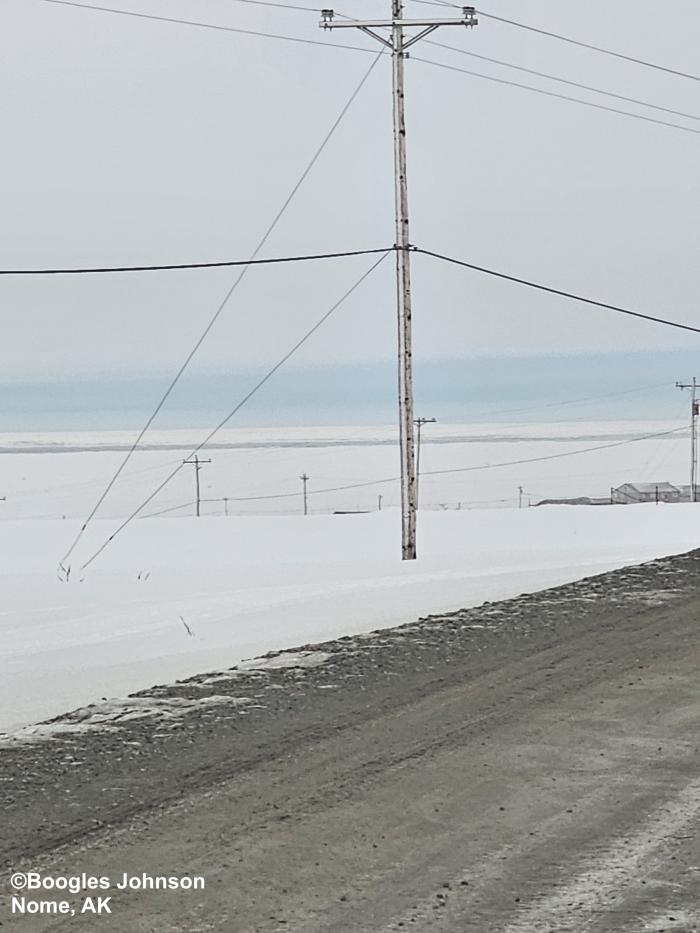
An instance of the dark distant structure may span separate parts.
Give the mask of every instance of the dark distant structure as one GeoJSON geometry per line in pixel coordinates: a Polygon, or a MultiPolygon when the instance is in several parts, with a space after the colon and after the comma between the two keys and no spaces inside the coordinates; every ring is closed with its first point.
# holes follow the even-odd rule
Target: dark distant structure
{"type": "Polygon", "coordinates": [[[624,504],[657,502],[672,503],[682,501],[682,493],[680,488],[667,482],[657,483],[626,483],[610,491],[612,504],[624,504]]]}

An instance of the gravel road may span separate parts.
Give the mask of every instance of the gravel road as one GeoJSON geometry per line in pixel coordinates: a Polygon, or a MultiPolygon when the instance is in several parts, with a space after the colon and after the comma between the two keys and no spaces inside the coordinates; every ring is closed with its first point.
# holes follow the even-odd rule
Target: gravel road
{"type": "MultiPolygon", "coordinates": [[[[420,621],[388,631],[311,646],[94,706],[0,740],[0,923],[11,931],[118,931],[122,933],[270,933],[382,933],[411,930],[437,933],[688,933],[700,930],[700,552],[691,552],[534,594],[420,621]],[[113,884],[123,876],[203,877],[205,889],[83,891],[66,895],[72,915],[12,913],[11,870],[36,871],[43,876],[104,876],[113,884]],[[109,916],[83,912],[86,895],[111,895],[109,916]]],[[[15,892],[16,900],[55,903],[65,894],[47,889],[15,892]]]]}

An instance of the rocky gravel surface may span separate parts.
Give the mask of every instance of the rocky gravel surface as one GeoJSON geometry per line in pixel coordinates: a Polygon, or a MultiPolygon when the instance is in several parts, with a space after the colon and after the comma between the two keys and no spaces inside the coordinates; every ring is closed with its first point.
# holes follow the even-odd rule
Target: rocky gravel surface
{"type": "MultiPolygon", "coordinates": [[[[658,850],[668,842],[655,810],[676,813],[663,792],[690,795],[669,824],[682,839],[673,859],[700,872],[700,853],[685,820],[694,818],[697,790],[697,697],[686,669],[699,648],[700,552],[691,552],[509,600],[425,618],[394,629],[298,648],[72,712],[56,719],[0,738],[0,861],[5,868],[32,865],[73,866],[147,851],[191,869],[199,826],[209,828],[205,847],[217,894],[182,913],[138,901],[110,929],[139,930],[397,930],[401,928],[516,933],[697,930],[697,898],[688,890],[678,895],[675,920],[662,920],[669,887],[680,883],[658,850]],[[645,837],[658,839],[656,881],[615,915],[617,893],[636,871],[624,848],[616,856],[607,834],[613,831],[634,848],[640,826],[645,837]],[[572,927],[565,898],[582,905],[572,927]],[[224,844],[221,826],[232,824],[224,844]]],[[[63,929],[64,920],[21,918],[26,929],[63,929]]]]}

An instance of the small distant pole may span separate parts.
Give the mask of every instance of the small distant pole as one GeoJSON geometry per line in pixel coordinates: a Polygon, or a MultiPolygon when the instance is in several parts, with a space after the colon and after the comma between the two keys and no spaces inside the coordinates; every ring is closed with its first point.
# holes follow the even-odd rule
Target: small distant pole
{"type": "Polygon", "coordinates": [[[229,501],[228,497],[224,497],[223,499],[225,510],[225,516],[227,517],[229,516],[228,505],[228,501],[229,501]]]}
{"type": "Polygon", "coordinates": [[[309,476],[305,472],[299,477],[302,481],[303,485],[303,514],[306,516],[308,513],[307,490],[307,484],[309,480],[309,476]]]}
{"type": "Polygon", "coordinates": [[[523,492],[524,492],[523,488],[520,484],[518,487],[518,508],[521,509],[523,508],[523,492]]]}
{"type": "Polygon", "coordinates": [[[383,497],[380,493],[378,496],[378,511],[382,511],[382,501],[383,497]]]}
{"type": "Polygon", "coordinates": [[[696,502],[697,470],[697,419],[700,407],[697,398],[697,379],[693,376],[692,383],[688,384],[677,382],[676,386],[681,389],[691,389],[691,420],[690,424],[691,432],[690,481],[690,502],[696,502]]]}
{"type": "Polygon", "coordinates": [[[418,499],[420,472],[421,433],[422,426],[429,423],[436,423],[437,418],[427,418],[419,417],[413,421],[417,429],[416,436],[415,478],[415,493],[416,511],[418,508],[418,499]]]}
{"type": "Polygon", "coordinates": [[[659,501],[659,495],[658,486],[655,486],[655,504],[658,505],[659,501]]]}
{"type": "Polygon", "coordinates": [[[201,501],[200,490],[200,482],[199,475],[202,465],[212,463],[211,459],[201,460],[195,455],[194,459],[188,459],[183,461],[183,464],[193,465],[195,469],[196,505],[196,516],[200,518],[200,505],[201,501]]]}

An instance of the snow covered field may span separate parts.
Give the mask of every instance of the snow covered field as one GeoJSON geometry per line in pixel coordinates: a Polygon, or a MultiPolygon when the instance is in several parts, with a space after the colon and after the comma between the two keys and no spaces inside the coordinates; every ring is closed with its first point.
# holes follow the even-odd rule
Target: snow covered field
{"type": "MultiPolygon", "coordinates": [[[[539,482],[543,494],[595,493],[627,479],[683,481],[687,441],[679,437],[638,443],[564,460],[448,476],[422,481],[421,494],[449,506],[447,510],[426,509],[419,517],[419,561],[407,565],[399,560],[399,513],[394,507],[359,515],[329,515],[332,507],[374,507],[379,490],[392,505],[391,486],[354,491],[357,503],[330,494],[315,504],[316,515],[234,514],[224,519],[222,507],[198,520],[180,512],[133,522],[83,575],[79,565],[115,527],[114,518],[97,518],[76,554],[70,584],[57,580],[56,563],[79,528],[79,520],[119,458],[113,438],[93,437],[94,452],[53,453],[47,439],[5,438],[1,472],[7,497],[0,526],[2,604],[0,608],[0,729],[8,730],[98,700],[203,671],[221,669],[264,652],[411,621],[416,617],[516,595],[602,571],[700,546],[700,508],[695,505],[513,509],[513,485],[519,481],[528,489],[539,482]],[[456,507],[458,501],[509,499],[498,508],[456,507]]],[[[349,483],[394,475],[396,452],[383,435],[346,429],[354,437],[313,438],[314,445],[282,446],[271,438],[266,448],[239,447],[213,451],[208,481],[223,495],[223,480],[252,494],[299,489],[298,473],[306,468],[321,483],[349,483]]],[[[489,437],[485,425],[451,430],[457,440],[424,447],[424,469],[442,469],[447,464],[484,464],[612,442],[615,438],[664,430],[664,425],[591,426],[556,438],[548,425],[518,440],[498,426],[498,437],[489,437]]],[[[137,454],[131,474],[105,509],[107,515],[127,514],[162,476],[162,465],[188,453],[181,439],[169,438],[169,447],[137,454]]],[[[177,482],[193,484],[188,467],[177,482]]],[[[89,446],[79,437],[73,447],[89,446]]]]}

